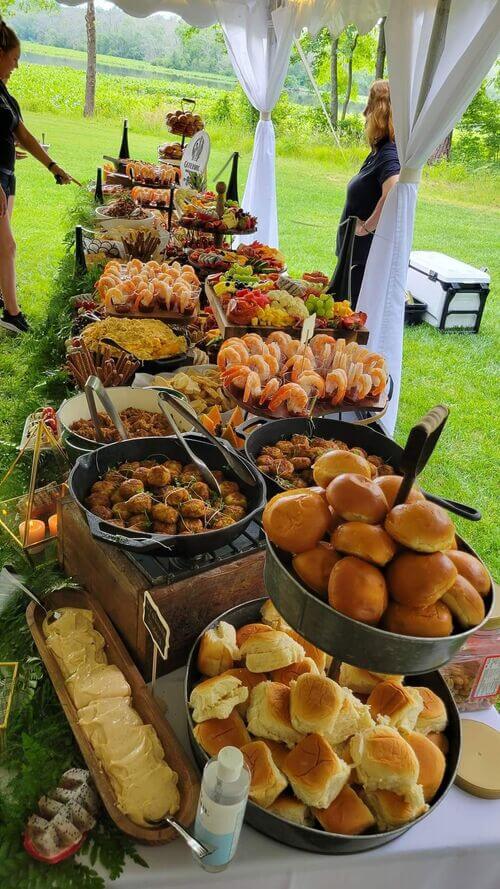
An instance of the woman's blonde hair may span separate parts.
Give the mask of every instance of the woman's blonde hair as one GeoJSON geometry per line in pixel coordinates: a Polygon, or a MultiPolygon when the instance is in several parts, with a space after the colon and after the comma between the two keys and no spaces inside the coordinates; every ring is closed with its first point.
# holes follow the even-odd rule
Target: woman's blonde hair
{"type": "Polygon", "coordinates": [[[0,15],[0,52],[8,52],[20,46],[20,41],[13,29],[8,26],[0,15]]]}
{"type": "Polygon", "coordinates": [[[377,143],[384,139],[388,139],[394,142],[394,130],[390,94],[389,82],[386,80],[377,80],[371,85],[366,108],[364,113],[366,118],[365,129],[367,139],[372,148],[376,147],[377,143]]]}

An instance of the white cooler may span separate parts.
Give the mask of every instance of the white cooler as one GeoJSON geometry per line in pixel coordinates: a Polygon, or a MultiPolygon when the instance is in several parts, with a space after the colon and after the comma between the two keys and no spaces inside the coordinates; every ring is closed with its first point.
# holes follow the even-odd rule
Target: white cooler
{"type": "Polygon", "coordinates": [[[465,328],[478,333],[486,299],[489,292],[490,276],[488,272],[477,268],[438,252],[428,251],[411,251],[407,282],[407,289],[413,297],[428,305],[424,320],[441,330],[453,328],[465,328]]]}

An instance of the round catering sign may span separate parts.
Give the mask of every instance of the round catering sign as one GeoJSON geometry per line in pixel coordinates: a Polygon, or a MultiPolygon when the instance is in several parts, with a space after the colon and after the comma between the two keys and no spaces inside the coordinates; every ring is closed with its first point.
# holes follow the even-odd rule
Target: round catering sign
{"type": "Polygon", "coordinates": [[[181,173],[183,185],[186,183],[191,173],[202,174],[206,171],[210,152],[210,139],[206,131],[202,130],[196,134],[188,145],[184,150],[181,162],[181,173]]]}

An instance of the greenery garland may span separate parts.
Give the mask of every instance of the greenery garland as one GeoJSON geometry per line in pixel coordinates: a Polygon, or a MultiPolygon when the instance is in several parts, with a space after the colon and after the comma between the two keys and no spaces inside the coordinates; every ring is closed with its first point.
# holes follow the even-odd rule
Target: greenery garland
{"type": "MultiPolygon", "coordinates": [[[[128,837],[118,829],[102,809],[98,823],[86,841],[78,860],[73,857],[55,866],[34,861],[23,849],[22,836],[28,817],[36,810],[38,798],[57,784],[62,772],[71,766],[84,766],[83,760],[48,676],[38,655],[25,619],[26,599],[22,594],[14,594],[0,612],[0,661],[19,661],[19,672],[5,745],[0,755],[0,886],[4,889],[104,889],[107,881],[93,868],[97,863],[112,881],[122,874],[127,856],[140,865],[147,866],[128,837]]],[[[37,384],[26,387],[27,397],[13,391],[12,435],[20,428],[27,413],[43,403],[57,405],[70,394],[66,374],[61,370],[65,357],[64,341],[70,334],[72,317],[69,299],[73,294],[91,291],[96,271],[75,280],[72,250],[75,224],[88,224],[91,219],[91,196],[83,191],[71,215],[65,255],[61,263],[43,331],[30,338],[30,356],[26,376],[37,384]]],[[[32,569],[17,549],[3,539],[0,543],[0,564],[11,563],[23,577],[25,584],[42,599],[56,589],[78,586],[74,580],[66,578],[55,564],[32,569]]],[[[21,476],[27,485],[29,475],[29,460],[21,469],[21,476]]],[[[11,490],[12,495],[20,494],[20,490],[11,490]]]]}

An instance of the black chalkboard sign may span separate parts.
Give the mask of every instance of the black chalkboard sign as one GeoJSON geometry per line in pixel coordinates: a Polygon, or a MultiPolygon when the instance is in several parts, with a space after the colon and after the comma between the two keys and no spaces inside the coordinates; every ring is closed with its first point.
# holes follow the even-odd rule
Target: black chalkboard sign
{"type": "Polygon", "coordinates": [[[170,637],[170,631],[169,626],[149,592],[145,590],[143,602],[143,622],[151,637],[154,644],[163,660],[167,660],[170,637]]]}

